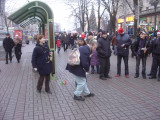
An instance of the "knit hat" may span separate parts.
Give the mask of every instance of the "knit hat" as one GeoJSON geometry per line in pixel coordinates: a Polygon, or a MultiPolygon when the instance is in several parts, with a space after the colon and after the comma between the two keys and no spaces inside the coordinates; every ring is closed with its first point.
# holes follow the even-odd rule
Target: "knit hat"
{"type": "Polygon", "coordinates": [[[125,33],[124,32],[123,28],[119,28],[118,31],[119,34],[125,33]]]}
{"type": "Polygon", "coordinates": [[[89,31],[88,36],[92,35],[93,37],[93,33],[91,31],[90,33],[89,31]]]}
{"type": "Polygon", "coordinates": [[[100,28],[98,32],[102,32],[102,28],[101,30],[100,28]]]}
{"type": "Polygon", "coordinates": [[[160,35],[160,29],[157,33],[157,35],[160,35]]]}
{"type": "Polygon", "coordinates": [[[108,34],[107,33],[106,31],[102,31],[102,35],[104,34],[108,34]]]}

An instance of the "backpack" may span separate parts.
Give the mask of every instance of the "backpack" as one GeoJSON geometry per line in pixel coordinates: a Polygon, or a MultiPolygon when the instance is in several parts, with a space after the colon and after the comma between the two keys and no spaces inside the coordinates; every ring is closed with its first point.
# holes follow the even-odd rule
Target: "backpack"
{"type": "Polygon", "coordinates": [[[79,48],[74,48],[70,54],[69,53],[68,60],[68,64],[72,66],[79,65],[80,65],[80,55],[79,48]]]}

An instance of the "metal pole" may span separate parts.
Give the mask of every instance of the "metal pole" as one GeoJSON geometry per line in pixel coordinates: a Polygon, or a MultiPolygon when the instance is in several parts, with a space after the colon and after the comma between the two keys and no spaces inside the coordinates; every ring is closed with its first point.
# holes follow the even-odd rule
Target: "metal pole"
{"type": "Polygon", "coordinates": [[[139,19],[140,13],[140,9],[139,0],[138,1],[138,13],[137,18],[138,16],[137,21],[137,28],[139,28],[139,21],[140,23],[139,19]]]}
{"type": "Polygon", "coordinates": [[[123,4],[124,16],[124,23],[123,28],[124,26],[124,32],[126,32],[126,0],[123,0],[123,4]]]}

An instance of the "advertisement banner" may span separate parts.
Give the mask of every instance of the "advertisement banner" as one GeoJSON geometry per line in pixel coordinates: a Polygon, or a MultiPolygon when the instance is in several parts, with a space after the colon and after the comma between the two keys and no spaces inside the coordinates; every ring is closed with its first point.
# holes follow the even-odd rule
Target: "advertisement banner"
{"type": "Polygon", "coordinates": [[[22,30],[15,30],[15,36],[18,35],[20,37],[18,38],[22,40],[23,36],[22,38],[23,34],[22,30]]]}

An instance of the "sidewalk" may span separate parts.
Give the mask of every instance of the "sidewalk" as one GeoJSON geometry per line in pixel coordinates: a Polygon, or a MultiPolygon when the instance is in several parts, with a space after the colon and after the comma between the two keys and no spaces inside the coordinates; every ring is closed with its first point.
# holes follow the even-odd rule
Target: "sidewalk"
{"type": "MultiPolygon", "coordinates": [[[[64,53],[62,47],[60,54],[56,54],[57,76],[57,80],[52,80],[50,84],[52,95],[48,94],[44,92],[44,85],[41,94],[36,93],[36,86],[39,75],[32,71],[31,60],[32,52],[35,45],[31,44],[23,47],[23,53],[21,63],[17,63],[16,58],[13,59],[13,63],[5,64],[5,61],[0,61],[0,69],[2,70],[0,74],[0,120],[160,120],[160,83],[156,79],[150,80],[148,79],[144,80],[141,76],[137,79],[134,79],[135,69],[135,59],[129,57],[129,62],[130,78],[126,79],[124,76],[124,64],[122,64],[122,76],[119,78],[115,78],[116,72],[116,65],[117,63],[116,56],[112,55],[111,60],[111,69],[110,74],[113,78],[106,81],[100,80],[97,74],[88,74],[88,86],[91,92],[95,93],[95,97],[91,98],[86,98],[85,102],[79,101],[75,101],[73,98],[73,93],[75,89],[75,83],[72,74],[65,70],[66,65],[67,55],[70,50],[64,53]],[[61,82],[67,80],[67,85],[61,85],[61,82]]],[[[152,61],[152,57],[149,57],[147,61],[147,73],[149,73],[152,61]]]]}

